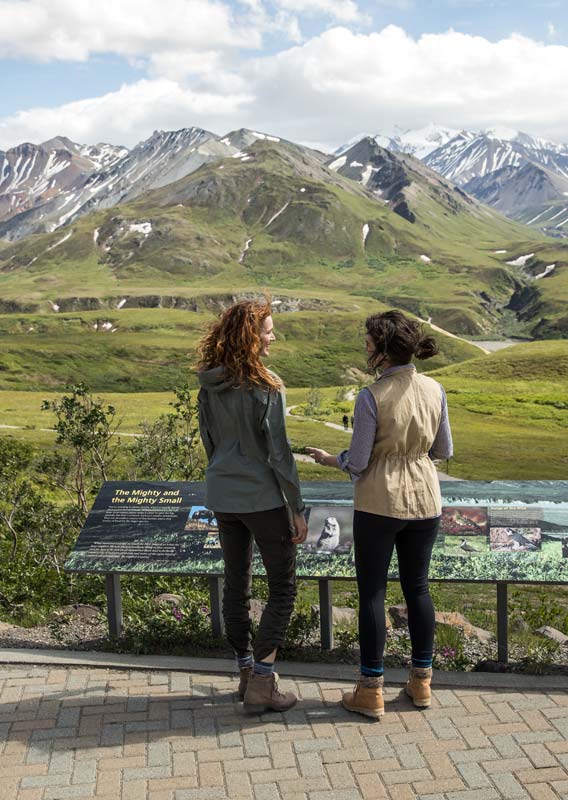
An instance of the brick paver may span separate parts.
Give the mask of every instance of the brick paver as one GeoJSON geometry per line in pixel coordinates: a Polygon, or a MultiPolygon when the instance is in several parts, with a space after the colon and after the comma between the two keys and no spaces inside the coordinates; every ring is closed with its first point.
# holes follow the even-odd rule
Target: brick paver
{"type": "Polygon", "coordinates": [[[300,698],[298,705],[286,714],[245,715],[236,697],[236,679],[227,676],[104,669],[0,666],[0,800],[61,800],[77,798],[96,800],[385,800],[516,800],[568,800],[568,691],[443,690],[435,692],[431,710],[417,712],[397,686],[385,689],[386,714],[378,723],[346,712],[337,702],[344,687],[339,681],[283,680],[300,698]]]}

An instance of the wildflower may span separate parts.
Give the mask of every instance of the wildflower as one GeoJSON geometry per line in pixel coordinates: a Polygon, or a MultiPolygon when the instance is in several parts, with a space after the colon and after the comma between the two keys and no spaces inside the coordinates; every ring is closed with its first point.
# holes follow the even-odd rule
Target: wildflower
{"type": "Polygon", "coordinates": [[[172,614],[177,621],[182,621],[180,620],[184,617],[181,611],[178,607],[174,606],[172,609],[172,614]]]}

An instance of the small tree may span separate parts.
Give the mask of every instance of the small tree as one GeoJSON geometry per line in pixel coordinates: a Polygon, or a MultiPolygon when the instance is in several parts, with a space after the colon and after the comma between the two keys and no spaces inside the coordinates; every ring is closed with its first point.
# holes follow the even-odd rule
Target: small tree
{"type": "Polygon", "coordinates": [[[62,575],[62,565],[72,540],[77,536],[83,513],[74,505],[61,506],[44,496],[40,484],[46,482],[29,444],[2,437],[0,441],[0,559],[3,565],[0,577],[0,604],[10,612],[27,605],[40,604],[48,598],[52,600],[54,596],[64,596],[68,590],[69,578],[62,575]]]}
{"type": "Polygon", "coordinates": [[[306,403],[305,412],[306,416],[314,416],[318,414],[321,408],[322,399],[322,395],[320,390],[316,387],[311,387],[309,391],[306,403]]]}
{"type": "Polygon", "coordinates": [[[62,488],[73,498],[77,506],[85,516],[88,510],[87,496],[97,483],[108,480],[108,470],[118,453],[118,440],[115,436],[119,423],[115,422],[116,410],[112,405],[103,406],[102,401],[94,399],[84,384],[80,383],[73,387],[70,395],[64,395],[60,400],[42,402],[42,410],[51,410],[56,416],[57,443],[71,447],[71,457],[57,453],[46,457],[42,466],[44,471],[52,475],[54,483],[62,488]]]}
{"type": "Polygon", "coordinates": [[[186,481],[193,481],[202,479],[204,475],[204,459],[200,443],[198,427],[198,405],[192,401],[190,387],[186,384],[180,388],[174,389],[175,400],[170,403],[174,410],[169,413],[160,415],[154,422],[141,422],[142,434],[133,445],[132,449],[137,466],[145,477],[166,481],[176,478],[186,481]]]}

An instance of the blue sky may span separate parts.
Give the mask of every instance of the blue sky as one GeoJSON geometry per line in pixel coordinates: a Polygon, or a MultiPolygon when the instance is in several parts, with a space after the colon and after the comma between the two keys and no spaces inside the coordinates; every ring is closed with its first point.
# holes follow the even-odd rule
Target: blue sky
{"type": "Polygon", "coordinates": [[[387,133],[396,127],[422,127],[431,121],[456,128],[513,127],[547,138],[568,141],[568,96],[563,75],[568,74],[568,4],[563,0],[443,0],[171,0],[163,6],[152,0],[15,0],[0,0],[0,147],[10,147],[24,140],[39,141],[61,133],[83,142],[104,140],[131,145],[157,128],[203,126],[221,133],[239,126],[255,127],[299,140],[333,146],[363,130],[387,133]]]}

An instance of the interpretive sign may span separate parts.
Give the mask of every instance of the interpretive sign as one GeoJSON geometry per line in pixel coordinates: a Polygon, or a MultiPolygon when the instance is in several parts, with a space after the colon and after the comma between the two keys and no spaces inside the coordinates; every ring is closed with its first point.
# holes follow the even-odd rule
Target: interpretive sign
{"type": "Polygon", "coordinates": [[[202,508],[202,491],[196,494],[191,484],[182,482],[106,482],[100,491],[73,550],[67,560],[65,567],[69,571],[108,572],[166,573],[189,572],[188,565],[195,548],[196,532],[204,540],[208,534],[203,522],[213,515],[209,512],[203,517],[197,515],[202,508]]]}
{"type": "MultiPolygon", "coordinates": [[[[442,483],[443,509],[439,535],[433,553],[430,575],[432,580],[497,582],[568,583],[568,481],[454,481],[442,483]]],[[[224,572],[217,522],[213,512],[204,506],[204,485],[178,482],[110,482],[104,484],[76,544],[65,565],[67,570],[107,573],[201,574],[220,575],[224,572]]],[[[308,508],[308,539],[297,551],[298,576],[316,578],[354,578],[352,485],[345,482],[319,482],[303,484],[303,492],[308,508]]],[[[260,557],[255,553],[254,574],[263,575],[264,571],[260,557]]],[[[398,566],[394,555],[389,577],[396,578],[398,566]]]]}

